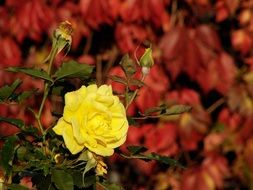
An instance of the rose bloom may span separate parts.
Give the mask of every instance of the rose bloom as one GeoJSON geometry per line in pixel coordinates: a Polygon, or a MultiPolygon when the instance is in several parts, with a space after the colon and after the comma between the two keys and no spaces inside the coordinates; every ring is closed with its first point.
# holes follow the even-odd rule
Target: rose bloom
{"type": "Polygon", "coordinates": [[[111,156],[114,152],[114,148],[118,147],[125,142],[128,128],[128,121],[127,121],[125,108],[117,96],[113,95],[111,86],[105,85],[98,87],[95,85],[90,85],[87,87],[83,86],[79,89],[65,94],[65,105],[63,113],[63,117],[61,117],[56,125],[53,129],[57,135],[62,135],[66,146],[72,154],[76,154],[86,148],[98,155],[105,156],[111,156]]]}

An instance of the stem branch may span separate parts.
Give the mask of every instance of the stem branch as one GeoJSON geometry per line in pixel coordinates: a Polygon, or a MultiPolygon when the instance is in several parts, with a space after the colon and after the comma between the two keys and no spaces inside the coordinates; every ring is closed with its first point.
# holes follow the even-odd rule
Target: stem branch
{"type": "MultiPolygon", "coordinates": [[[[130,100],[128,102],[127,100],[126,109],[127,110],[135,98],[139,90],[139,88],[138,88],[134,91],[133,95],[132,95],[130,100]]],[[[144,82],[146,75],[143,74],[141,80],[143,82],[144,82]]]]}

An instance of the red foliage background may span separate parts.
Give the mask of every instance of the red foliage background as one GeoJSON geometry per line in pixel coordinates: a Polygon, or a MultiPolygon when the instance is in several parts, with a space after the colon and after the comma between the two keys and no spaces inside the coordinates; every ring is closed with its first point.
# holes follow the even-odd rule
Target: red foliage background
{"type": "MultiPolygon", "coordinates": [[[[80,0],[72,1],[54,0],[50,1],[42,0],[6,0],[0,2],[0,86],[12,82],[15,77],[22,77],[24,89],[36,88],[41,89],[43,84],[39,81],[31,80],[23,75],[12,75],[2,70],[9,66],[31,66],[46,67],[41,63],[50,50],[50,40],[53,29],[60,21],[67,20],[73,24],[74,30],[72,50],[65,59],[73,58],[78,60],[82,63],[94,64],[103,68],[97,72],[97,80],[99,84],[109,82],[106,77],[110,74],[122,76],[122,71],[117,65],[119,59],[123,54],[128,53],[132,56],[138,46],[148,41],[152,43],[155,64],[145,81],[147,85],[140,90],[136,100],[129,110],[129,115],[133,116],[146,109],[163,103],[172,104],[177,103],[191,105],[194,109],[189,113],[185,113],[178,117],[150,120],[146,120],[130,127],[126,145],[143,145],[149,148],[149,151],[173,157],[185,165],[187,169],[172,168],[152,162],[148,163],[134,160],[126,161],[116,157],[107,162],[111,163],[109,178],[114,181],[122,183],[126,189],[168,189],[179,190],[248,189],[253,188],[253,47],[253,2],[249,0],[97,0],[80,0]]],[[[24,119],[28,123],[33,123],[31,116],[24,107],[0,105],[0,115],[24,119]]],[[[51,113],[51,108],[55,106],[52,102],[48,100],[43,117],[44,126],[50,126],[54,119],[51,113]]],[[[13,126],[0,123],[0,136],[7,135],[17,132],[13,126]]],[[[112,83],[114,91],[122,91],[124,87],[119,84],[112,83]]],[[[33,99],[29,102],[35,106],[37,102],[33,99]]],[[[64,56],[58,58],[57,67],[64,56]]]]}

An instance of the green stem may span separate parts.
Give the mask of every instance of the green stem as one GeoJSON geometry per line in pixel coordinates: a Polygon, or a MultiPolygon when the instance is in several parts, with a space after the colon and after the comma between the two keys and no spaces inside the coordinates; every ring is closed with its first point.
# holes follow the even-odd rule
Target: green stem
{"type": "Polygon", "coordinates": [[[55,57],[57,53],[58,50],[57,45],[57,41],[55,45],[53,45],[52,50],[52,52],[49,60],[49,64],[48,71],[47,72],[50,77],[51,75],[52,65],[55,57]]]}
{"type": "MultiPolygon", "coordinates": [[[[44,130],[40,120],[41,120],[41,117],[42,113],[45,103],[46,100],[50,89],[50,84],[47,82],[46,81],[44,88],[44,92],[43,97],[39,110],[38,114],[36,114],[36,118],[40,129],[41,133],[44,134],[44,130]]],[[[50,54],[49,65],[48,70],[47,72],[49,76],[51,76],[51,72],[54,59],[57,53],[58,49],[55,44],[55,46],[52,47],[52,52],[50,54]]]]}
{"type": "MultiPolygon", "coordinates": [[[[126,110],[127,110],[135,98],[139,90],[139,89],[140,88],[136,89],[131,97],[131,99],[127,102],[126,106],[126,110]]],[[[144,82],[146,75],[142,75],[141,81],[144,82]]]]}

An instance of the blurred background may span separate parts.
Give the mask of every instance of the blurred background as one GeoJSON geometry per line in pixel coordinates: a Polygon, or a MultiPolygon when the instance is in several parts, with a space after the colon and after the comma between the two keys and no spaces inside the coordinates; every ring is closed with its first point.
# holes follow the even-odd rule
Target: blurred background
{"type": "MultiPolygon", "coordinates": [[[[128,111],[128,115],[134,116],[148,108],[165,104],[183,104],[192,106],[192,111],[176,117],[144,120],[135,124],[130,127],[127,141],[122,150],[128,145],[142,145],[148,148],[150,152],[156,152],[179,160],[186,168],[170,167],[153,162],[146,162],[138,160],[125,160],[115,156],[107,160],[110,172],[107,176],[114,182],[121,183],[125,189],[142,190],[204,190],[225,189],[230,190],[253,189],[253,55],[253,0],[247,0],[72,0],[67,1],[59,0],[0,0],[0,86],[11,83],[17,78],[23,79],[22,90],[38,89],[37,97],[41,99],[42,82],[20,74],[15,74],[4,71],[5,67],[16,66],[36,67],[43,68],[48,66],[42,63],[50,51],[52,32],[59,23],[66,20],[72,23],[74,30],[72,47],[68,55],[62,54],[56,58],[55,67],[58,67],[63,60],[74,59],[83,64],[96,65],[96,79],[98,84],[111,83],[115,92],[124,92],[124,86],[107,79],[109,75],[124,76],[118,64],[122,56],[127,53],[133,58],[136,52],[137,58],[144,48],[152,44],[153,54],[155,63],[145,81],[146,85],[140,90],[137,98],[128,111]]],[[[0,116],[7,117],[21,118],[28,124],[34,124],[34,120],[24,105],[10,105],[0,104],[0,116]]],[[[52,113],[52,109],[57,109],[57,98],[52,101],[48,100],[43,115],[43,125],[49,127],[54,123],[55,119],[52,113]]],[[[0,123],[0,136],[6,136],[17,132],[16,128],[5,123],[0,123]]],[[[30,105],[37,106],[38,98],[29,99],[30,105]]]]}

